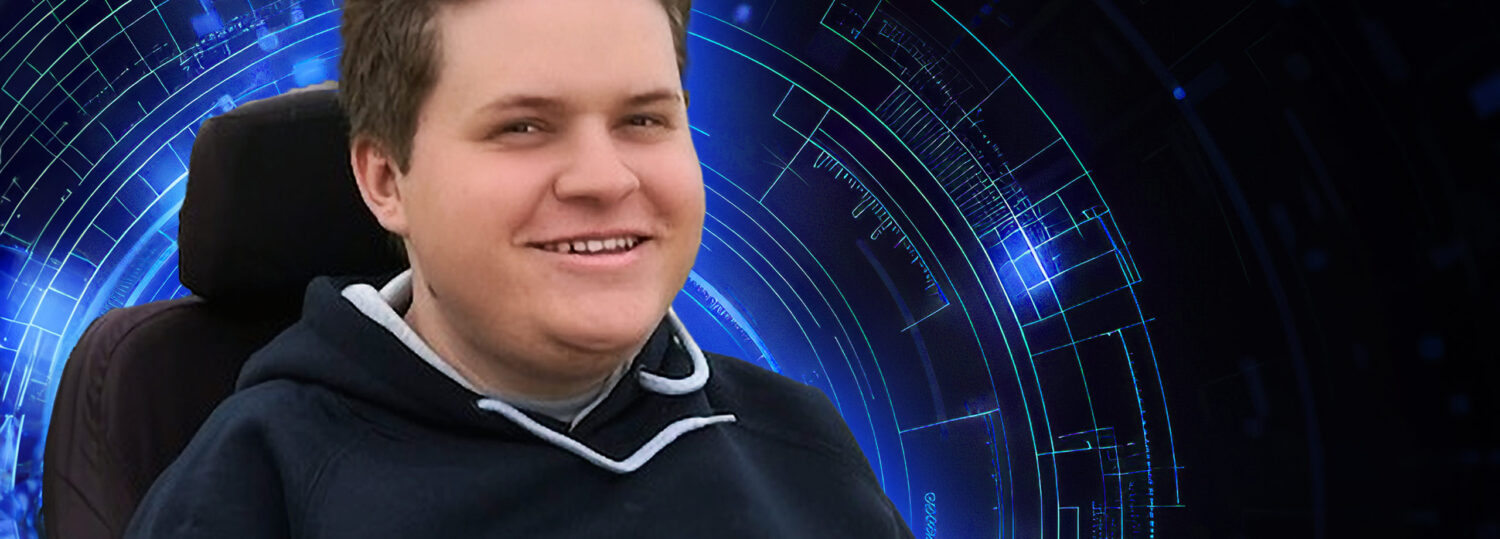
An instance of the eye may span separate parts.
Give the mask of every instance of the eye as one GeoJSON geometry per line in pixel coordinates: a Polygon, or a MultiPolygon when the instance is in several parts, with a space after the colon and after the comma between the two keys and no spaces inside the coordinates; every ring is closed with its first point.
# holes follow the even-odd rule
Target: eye
{"type": "Polygon", "coordinates": [[[647,115],[631,115],[626,120],[627,125],[634,127],[660,127],[665,126],[665,122],[658,117],[647,115]]]}
{"type": "Polygon", "coordinates": [[[531,139],[546,132],[547,128],[546,124],[537,118],[524,118],[501,121],[493,124],[484,135],[484,140],[498,140],[519,138],[524,139],[531,139]]]}
{"type": "Polygon", "coordinates": [[[534,122],[530,121],[521,121],[502,125],[497,132],[499,134],[521,134],[536,133],[541,131],[541,127],[534,122]]]}

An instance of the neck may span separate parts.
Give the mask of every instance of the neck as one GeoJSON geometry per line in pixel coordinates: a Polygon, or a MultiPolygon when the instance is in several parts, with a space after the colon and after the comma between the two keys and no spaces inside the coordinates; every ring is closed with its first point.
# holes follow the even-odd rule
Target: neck
{"type": "Polygon", "coordinates": [[[480,392],[492,396],[539,401],[565,399],[596,391],[613,374],[640,353],[651,333],[625,351],[597,352],[580,350],[543,338],[516,349],[506,350],[488,350],[481,344],[464,337],[464,331],[438,303],[420,275],[413,274],[411,282],[411,302],[403,317],[406,322],[437,355],[480,392]],[[602,368],[581,372],[547,372],[533,365],[596,365],[602,368]],[[523,361],[522,358],[547,358],[547,362],[523,361]]]}

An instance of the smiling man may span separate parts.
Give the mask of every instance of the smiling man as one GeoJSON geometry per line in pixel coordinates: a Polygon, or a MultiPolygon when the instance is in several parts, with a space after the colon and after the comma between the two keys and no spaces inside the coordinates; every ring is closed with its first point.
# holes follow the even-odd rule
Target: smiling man
{"type": "Polygon", "coordinates": [[[126,535],[145,537],[912,537],[833,405],[819,391],[739,360],[701,351],[668,306],[685,282],[700,244],[705,207],[702,178],[689,131],[682,80],[687,0],[345,0],[342,93],[352,127],[351,161],[364,201],[381,225],[399,237],[412,267],[394,278],[318,278],[308,286],[303,318],[247,362],[234,395],[224,402],[146,496],[126,535]]]}

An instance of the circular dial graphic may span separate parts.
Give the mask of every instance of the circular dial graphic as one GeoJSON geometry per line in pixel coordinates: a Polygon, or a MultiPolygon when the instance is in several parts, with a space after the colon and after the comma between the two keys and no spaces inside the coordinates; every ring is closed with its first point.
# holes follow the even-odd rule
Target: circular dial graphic
{"type": "MultiPolygon", "coordinates": [[[[1157,512],[1182,507],[1170,417],[1151,339],[1151,315],[1141,310],[1136,287],[1141,281],[1126,238],[1088,169],[1064,134],[994,51],[967,29],[966,20],[990,9],[931,1],[732,2],[699,0],[691,19],[686,86],[708,201],[702,250],[674,307],[705,349],[743,358],[825,391],[843,415],[885,489],[918,537],[1153,537],[1157,512]]],[[[33,534],[49,402],[71,347],[87,324],[107,310],[187,295],[177,278],[176,231],[193,137],[202,121],[245,102],[337,78],[339,8],[335,2],[171,0],[163,4],[91,0],[66,4],[5,5],[0,80],[0,248],[0,377],[7,506],[19,534],[33,534]]]]}

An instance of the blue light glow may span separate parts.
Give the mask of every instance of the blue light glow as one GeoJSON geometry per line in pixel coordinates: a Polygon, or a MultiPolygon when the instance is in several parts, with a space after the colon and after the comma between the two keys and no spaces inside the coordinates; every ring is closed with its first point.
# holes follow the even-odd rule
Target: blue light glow
{"type": "MultiPolygon", "coordinates": [[[[740,357],[825,391],[841,411],[885,488],[913,528],[943,537],[1151,537],[1160,510],[1182,507],[1174,442],[1148,317],[1137,299],[1138,272],[1126,237],[1088,169],[1063,133],[997,55],[936,1],[845,0],[807,3],[698,0],[690,29],[687,89],[708,201],[702,252],[674,307],[705,349],[740,357]]],[[[250,2],[248,11],[219,14],[207,0],[171,0],[159,8],[129,3],[55,16],[40,4],[0,4],[11,33],[39,44],[0,51],[0,216],[0,414],[0,488],[19,536],[32,537],[49,402],[68,353],[84,327],[106,310],[187,295],[178,282],[176,232],[192,140],[203,120],[242,103],[337,77],[339,11],[333,1],[250,2]]]]}

